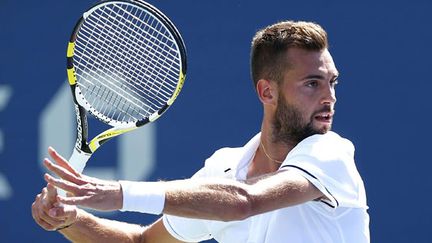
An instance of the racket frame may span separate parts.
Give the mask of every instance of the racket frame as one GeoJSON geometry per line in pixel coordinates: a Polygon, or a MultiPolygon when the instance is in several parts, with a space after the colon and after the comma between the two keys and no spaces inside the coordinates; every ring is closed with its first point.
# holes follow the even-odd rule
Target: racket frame
{"type": "Polygon", "coordinates": [[[173,103],[179,94],[183,86],[186,75],[187,64],[186,61],[186,51],[184,42],[179,32],[170,19],[159,10],[153,6],[143,1],[117,0],[108,0],[97,3],[86,11],[77,22],[70,37],[67,49],[67,74],[68,80],[72,93],[75,109],[77,125],[77,137],[73,152],[69,160],[73,168],[82,173],[86,163],[93,153],[104,143],[112,138],[125,133],[131,131],[148,123],[157,120],[173,103]],[[179,51],[181,66],[179,76],[179,80],[175,89],[172,95],[168,100],[164,106],[160,109],[149,116],[135,122],[123,122],[115,121],[106,117],[94,109],[86,100],[82,94],[77,82],[76,72],[74,66],[74,58],[75,42],[77,38],[78,32],[81,26],[89,15],[97,9],[105,5],[115,3],[136,5],[142,8],[165,24],[171,34],[174,38],[179,51]],[[111,126],[111,128],[99,134],[88,142],[88,129],[87,112],[91,114],[103,122],[111,126]]]}

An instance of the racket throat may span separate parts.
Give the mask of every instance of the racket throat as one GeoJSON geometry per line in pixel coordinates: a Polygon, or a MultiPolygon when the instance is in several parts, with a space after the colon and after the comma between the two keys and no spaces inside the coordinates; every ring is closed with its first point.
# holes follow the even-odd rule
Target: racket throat
{"type": "Polygon", "coordinates": [[[84,152],[77,148],[75,148],[70,158],[69,159],[69,163],[74,169],[80,173],[82,173],[85,167],[87,162],[91,156],[91,153],[88,153],[84,152]]]}
{"type": "Polygon", "coordinates": [[[77,128],[77,135],[76,142],[75,146],[76,150],[84,152],[89,154],[93,153],[89,146],[87,142],[88,140],[88,127],[87,116],[86,112],[84,108],[76,104],[75,105],[76,116],[77,128]]]}

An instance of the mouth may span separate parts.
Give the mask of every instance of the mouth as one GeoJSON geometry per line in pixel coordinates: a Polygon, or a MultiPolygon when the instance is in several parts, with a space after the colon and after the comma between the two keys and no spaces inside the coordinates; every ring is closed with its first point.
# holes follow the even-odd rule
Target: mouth
{"type": "Polygon", "coordinates": [[[321,123],[331,124],[333,119],[334,113],[335,112],[323,112],[316,114],[314,117],[315,120],[321,123]]]}

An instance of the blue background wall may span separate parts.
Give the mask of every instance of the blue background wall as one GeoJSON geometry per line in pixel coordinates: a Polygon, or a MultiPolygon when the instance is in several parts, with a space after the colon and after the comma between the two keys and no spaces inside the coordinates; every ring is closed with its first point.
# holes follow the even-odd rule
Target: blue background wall
{"type": "MultiPolygon", "coordinates": [[[[429,154],[431,145],[430,110],[432,36],[430,27],[432,2],[424,0],[402,1],[384,1],[368,0],[360,1],[320,0],[298,1],[258,0],[204,1],[183,0],[179,1],[149,1],[168,15],[176,23],[186,42],[189,60],[187,82],[177,102],[155,126],[156,138],[150,142],[155,145],[155,167],[144,180],[187,178],[218,148],[225,146],[241,146],[260,129],[261,108],[250,81],[248,64],[250,40],[257,29],[277,21],[287,19],[311,20],[320,23],[329,33],[332,54],[342,77],[337,93],[338,99],[334,130],[355,142],[357,166],[365,181],[370,209],[372,242],[430,242],[430,228],[432,224],[432,209],[428,204],[431,200],[431,160],[429,154]]],[[[62,236],[41,229],[32,220],[30,208],[35,196],[45,184],[40,161],[46,149],[40,145],[47,131],[40,131],[45,112],[65,84],[65,49],[70,31],[79,16],[94,1],[74,0],[16,1],[0,0],[0,242],[62,242],[62,236]]],[[[111,141],[94,156],[88,167],[97,170],[97,166],[119,166],[112,160],[118,153],[118,140],[111,141]]],[[[110,218],[146,224],[156,218],[142,214],[114,213],[101,215],[110,218]]],[[[56,123],[49,128],[60,135],[72,128],[56,123]]],[[[60,151],[69,157],[71,148],[64,148],[60,151]]],[[[135,163],[143,163],[138,155],[135,163]]],[[[116,173],[113,177],[118,178],[124,174],[116,173]]]]}

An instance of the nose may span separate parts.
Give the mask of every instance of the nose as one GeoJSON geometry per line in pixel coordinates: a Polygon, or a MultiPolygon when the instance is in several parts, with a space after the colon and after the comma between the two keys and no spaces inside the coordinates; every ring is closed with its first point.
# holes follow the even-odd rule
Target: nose
{"type": "Polygon", "coordinates": [[[335,89],[334,86],[330,85],[329,85],[324,88],[325,89],[323,93],[322,104],[331,105],[335,104],[337,100],[336,97],[335,93],[335,89]]]}

